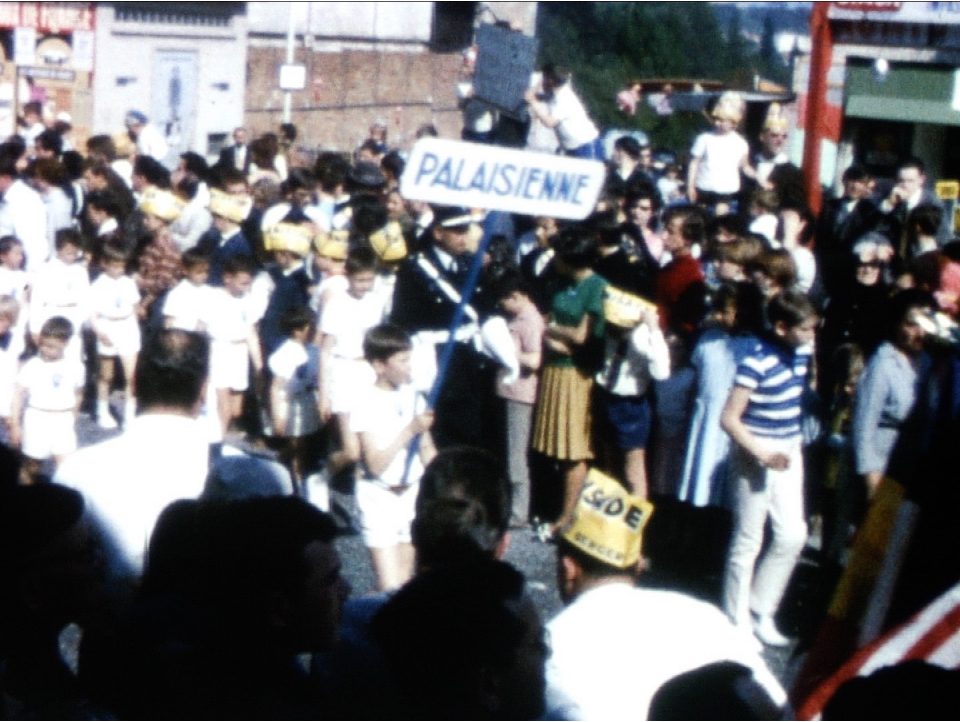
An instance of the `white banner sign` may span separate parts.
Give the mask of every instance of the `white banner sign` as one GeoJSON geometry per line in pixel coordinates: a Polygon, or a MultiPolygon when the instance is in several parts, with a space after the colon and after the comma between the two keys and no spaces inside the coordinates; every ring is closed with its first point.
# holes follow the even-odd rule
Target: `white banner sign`
{"type": "Polygon", "coordinates": [[[37,34],[36,28],[32,27],[18,27],[14,29],[14,63],[17,65],[33,65],[36,61],[36,53],[35,55],[37,34]]]}
{"type": "Polygon", "coordinates": [[[602,162],[512,149],[495,146],[433,138],[422,138],[413,148],[401,179],[401,193],[406,198],[444,205],[454,205],[570,219],[583,219],[593,211],[604,182],[606,171],[602,162]]]}

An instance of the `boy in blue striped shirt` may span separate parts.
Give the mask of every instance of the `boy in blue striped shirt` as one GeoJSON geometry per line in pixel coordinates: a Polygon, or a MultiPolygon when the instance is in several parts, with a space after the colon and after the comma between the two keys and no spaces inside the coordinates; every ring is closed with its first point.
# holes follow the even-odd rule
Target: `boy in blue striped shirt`
{"type": "Polygon", "coordinates": [[[724,580],[723,607],[735,624],[746,626],[752,622],[754,634],[767,645],[782,646],[790,641],[778,631],[773,618],[807,536],[803,505],[803,470],[800,426],[803,394],[807,384],[817,316],[809,300],[799,292],[785,291],[771,299],[766,310],[770,332],[738,366],[734,384],[721,418],[721,425],[733,441],[730,469],[734,501],[734,527],[724,580]],[[769,515],[773,536],[768,550],[754,572],[754,567],[762,544],[765,522],[769,515]]]}

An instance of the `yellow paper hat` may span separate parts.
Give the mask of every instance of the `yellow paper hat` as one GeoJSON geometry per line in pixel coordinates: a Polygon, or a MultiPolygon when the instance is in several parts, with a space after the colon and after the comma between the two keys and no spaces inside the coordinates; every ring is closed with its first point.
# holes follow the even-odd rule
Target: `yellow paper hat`
{"type": "Polygon", "coordinates": [[[649,309],[656,310],[656,305],[639,296],[625,292],[608,284],[606,290],[603,305],[605,320],[610,323],[625,328],[634,328],[639,324],[645,311],[649,309]]]}
{"type": "Polygon", "coordinates": [[[788,122],[782,111],[782,106],[778,103],[771,103],[767,112],[763,128],[766,132],[768,130],[776,132],[786,133],[788,128],[788,122]]]}
{"type": "Polygon", "coordinates": [[[406,257],[408,250],[400,224],[395,221],[390,221],[383,228],[372,233],[369,238],[370,244],[382,262],[398,261],[406,257]]]}
{"type": "Polygon", "coordinates": [[[613,478],[595,469],[591,469],[587,476],[571,522],[561,534],[564,539],[583,552],[613,567],[627,569],[635,566],[640,557],[643,531],[653,512],[653,504],[630,494],[613,478]]]}
{"type": "Polygon", "coordinates": [[[314,250],[318,256],[341,261],[346,260],[348,253],[348,244],[349,232],[345,230],[333,230],[328,232],[319,232],[314,238],[314,250]]]}
{"type": "Polygon", "coordinates": [[[209,210],[211,214],[223,217],[234,223],[239,224],[246,220],[253,205],[253,199],[247,194],[229,194],[217,188],[211,188],[210,195],[209,210]]]}
{"type": "Polygon", "coordinates": [[[176,220],[182,212],[184,206],[183,202],[170,191],[158,188],[152,187],[145,190],[141,199],[139,206],[144,213],[149,214],[168,222],[176,220]]]}
{"type": "Polygon", "coordinates": [[[287,251],[304,256],[310,251],[311,237],[311,229],[307,226],[281,222],[269,227],[264,230],[264,248],[268,251],[287,251]]]}

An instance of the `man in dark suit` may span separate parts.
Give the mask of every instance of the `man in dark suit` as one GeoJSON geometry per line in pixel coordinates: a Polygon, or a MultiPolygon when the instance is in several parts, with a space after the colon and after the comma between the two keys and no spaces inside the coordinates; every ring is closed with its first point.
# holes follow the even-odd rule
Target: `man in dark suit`
{"type": "MultiPolygon", "coordinates": [[[[465,208],[441,207],[436,209],[431,230],[432,242],[421,251],[407,258],[398,271],[390,320],[421,341],[435,345],[438,362],[449,335],[449,329],[474,256],[468,250],[468,231],[472,220],[465,208]]],[[[477,349],[474,342],[482,318],[475,309],[484,307],[475,296],[455,333],[454,352],[435,406],[436,420],[432,432],[438,449],[457,444],[488,446],[495,442],[491,436],[491,404],[494,366],[477,349]]]]}
{"type": "MultiPolygon", "coordinates": [[[[880,204],[880,210],[883,215],[881,228],[890,239],[901,258],[907,258],[907,219],[909,212],[920,205],[934,205],[942,209],[944,205],[934,192],[925,187],[927,178],[923,161],[917,158],[909,158],[899,165],[895,184],[888,195],[880,204]]],[[[941,246],[951,239],[951,234],[948,213],[943,213],[936,237],[941,246]]]]}
{"type": "Polygon", "coordinates": [[[820,215],[816,237],[818,261],[827,292],[832,297],[839,290],[852,283],[854,267],[853,244],[867,233],[876,229],[881,220],[880,210],[870,197],[870,175],[862,166],[852,165],[844,171],[842,178],[844,190],[842,197],[829,200],[820,215]]]}
{"type": "Polygon", "coordinates": [[[249,150],[247,143],[247,132],[245,128],[241,127],[236,127],[233,132],[233,136],[234,144],[226,147],[221,150],[219,159],[217,165],[224,167],[234,168],[241,171],[245,174],[249,172],[249,166],[251,161],[249,150]]]}

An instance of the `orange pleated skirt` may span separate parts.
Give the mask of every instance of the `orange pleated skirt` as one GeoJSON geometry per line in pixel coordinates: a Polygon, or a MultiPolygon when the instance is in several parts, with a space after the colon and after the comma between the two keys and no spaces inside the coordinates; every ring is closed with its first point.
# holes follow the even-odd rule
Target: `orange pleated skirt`
{"type": "Polygon", "coordinates": [[[539,396],[533,431],[532,446],[534,450],[555,459],[571,461],[591,460],[594,456],[591,438],[592,419],[590,402],[593,379],[574,367],[561,367],[547,366],[543,371],[539,384],[539,396]]]}

